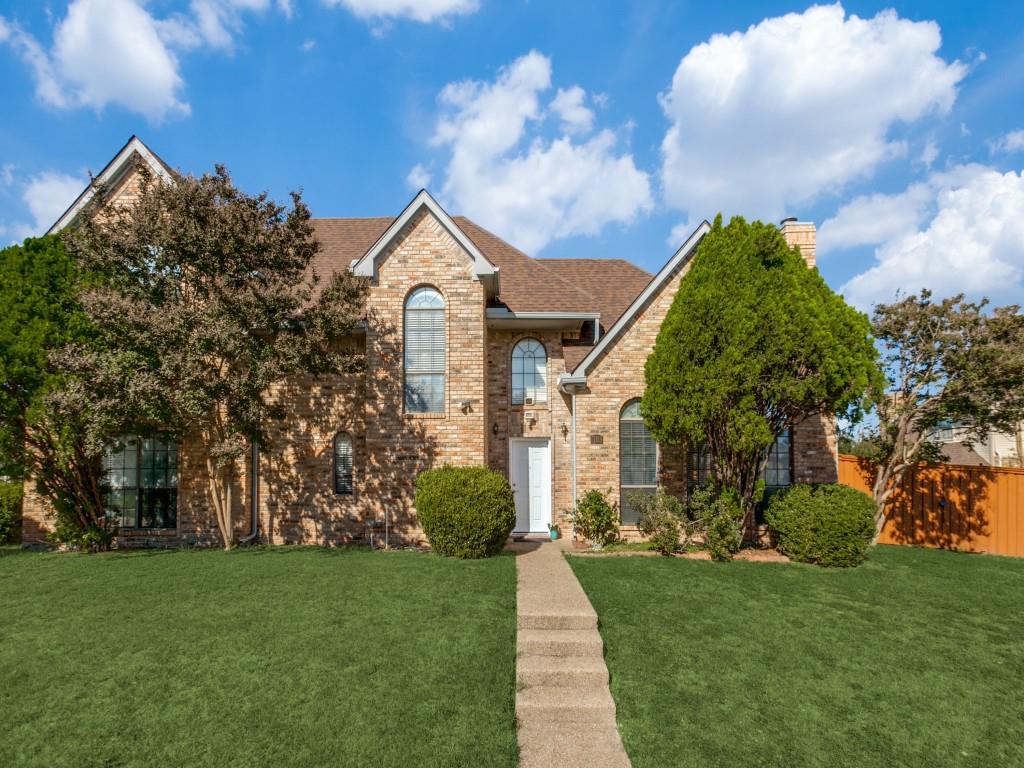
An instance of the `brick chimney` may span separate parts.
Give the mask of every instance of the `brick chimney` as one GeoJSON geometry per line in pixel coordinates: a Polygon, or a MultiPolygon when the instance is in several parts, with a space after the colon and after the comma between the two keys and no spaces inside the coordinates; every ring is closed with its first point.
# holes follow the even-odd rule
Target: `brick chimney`
{"type": "Polygon", "coordinates": [[[810,267],[816,267],[816,226],[810,222],[801,222],[794,217],[785,219],[781,222],[780,229],[788,245],[798,247],[802,256],[810,267]]]}

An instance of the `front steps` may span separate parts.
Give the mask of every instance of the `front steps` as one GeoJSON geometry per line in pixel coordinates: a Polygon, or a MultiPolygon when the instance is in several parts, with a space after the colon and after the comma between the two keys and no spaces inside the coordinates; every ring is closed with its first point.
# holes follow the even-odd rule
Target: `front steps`
{"type": "Polygon", "coordinates": [[[615,706],[608,687],[609,678],[595,612],[567,563],[558,543],[521,542],[511,546],[517,554],[517,683],[516,706],[521,767],[530,768],[542,766],[601,768],[629,768],[630,762],[622,746],[615,720],[615,706]]]}

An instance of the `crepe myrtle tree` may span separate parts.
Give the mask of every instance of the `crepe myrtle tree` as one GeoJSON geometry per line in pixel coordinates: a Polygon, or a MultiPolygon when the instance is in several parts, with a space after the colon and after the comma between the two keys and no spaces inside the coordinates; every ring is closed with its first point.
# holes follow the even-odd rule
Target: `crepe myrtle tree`
{"type": "Polygon", "coordinates": [[[894,302],[874,307],[872,329],[881,349],[884,377],[873,393],[875,424],[861,431],[857,440],[858,454],[878,464],[872,490],[876,506],[876,540],[885,523],[884,506],[907,470],[917,462],[944,458],[936,438],[938,430],[952,423],[962,428],[966,444],[982,439],[989,431],[1016,433],[1024,416],[1024,316],[1017,305],[986,310],[988,301],[970,302],[962,294],[936,301],[929,290],[923,290],[918,294],[906,296],[894,302]]]}
{"type": "Polygon", "coordinates": [[[744,512],[744,524],[750,526],[762,485],[759,479],[774,440],[784,429],[811,415],[856,412],[879,372],[867,317],[846,304],[827,285],[816,269],[808,268],[797,249],[789,246],[775,226],[735,217],[724,227],[720,213],[697,251],[663,323],[645,367],[646,389],[640,409],[654,439],[666,444],[704,444],[709,454],[711,479],[717,488],[737,494],[744,512]]]}
{"type": "MultiPolygon", "coordinates": [[[[364,361],[357,349],[340,342],[362,319],[367,282],[343,270],[322,281],[311,266],[318,249],[308,211],[298,192],[291,195],[291,206],[280,205],[265,194],[249,195],[236,188],[223,165],[200,177],[180,175],[169,181],[157,179],[141,164],[139,196],[128,205],[112,203],[107,190],[99,189],[80,225],[66,236],[68,249],[85,268],[100,276],[97,286],[81,293],[81,303],[103,342],[90,348],[66,347],[61,362],[82,381],[101,380],[106,384],[105,404],[124,415],[119,429],[201,438],[204,448],[210,497],[225,548],[233,546],[232,492],[237,465],[252,444],[264,444],[266,420],[283,416],[282,407],[270,395],[273,385],[293,375],[354,372],[364,361]]],[[[96,429],[110,433],[110,420],[96,419],[96,429]]]]}

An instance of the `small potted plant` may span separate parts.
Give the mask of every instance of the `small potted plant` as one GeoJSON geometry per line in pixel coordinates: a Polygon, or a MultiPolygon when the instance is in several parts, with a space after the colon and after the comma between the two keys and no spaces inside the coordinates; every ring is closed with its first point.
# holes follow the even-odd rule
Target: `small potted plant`
{"type": "Polygon", "coordinates": [[[560,526],[557,524],[553,524],[549,523],[548,526],[550,538],[553,541],[558,539],[560,535],[560,526]]]}

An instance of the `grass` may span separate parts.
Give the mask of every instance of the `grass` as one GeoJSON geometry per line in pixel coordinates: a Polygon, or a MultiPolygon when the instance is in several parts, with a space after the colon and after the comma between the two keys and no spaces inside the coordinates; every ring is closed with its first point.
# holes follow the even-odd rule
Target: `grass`
{"type": "Polygon", "coordinates": [[[622,738],[636,768],[647,766],[995,766],[1024,765],[1024,560],[895,547],[878,547],[864,566],[848,570],[828,570],[797,564],[718,563],[662,558],[569,558],[599,616],[622,738]]]}
{"type": "Polygon", "coordinates": [[[0,557],[0,763],[13,766],[473,766],[514,766],[517,754],[514,717],[515,565],[510,555],[483,561],[453,561],[421,553],[280,548],[226,553],[214,551],[147,552],[103,555],[10,554],[0,557]]]}

